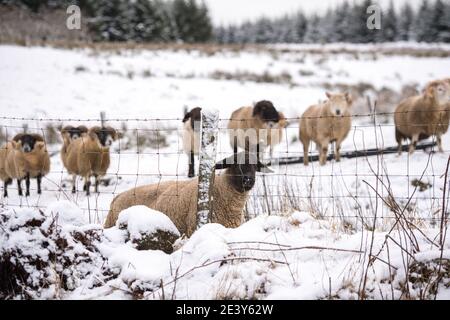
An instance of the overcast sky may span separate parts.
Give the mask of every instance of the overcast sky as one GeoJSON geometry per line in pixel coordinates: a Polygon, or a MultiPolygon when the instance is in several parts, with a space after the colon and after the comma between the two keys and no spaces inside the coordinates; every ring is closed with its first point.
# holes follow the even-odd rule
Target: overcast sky
{"type": "MultiPolygon", "coordinates": [[[[325,11],[328,7],[332,7],[345,0],[204,0],[210,9],[211,15],[215,24],[226,24],[240,22],[250,19],[251,20],[259,17],[263,15],[270,17],[277,17],[289,13],[295,12],[300,9],[307,13],[320,11],[319,12],[325,11]]],[[[395,0],[394,2],[397,7],[400,6],[407,1],[414,5],[418,5],[422,0],[395,0]]],[[[389,6],[390,0],[378,0],[377,2],[384,6],[389,6]]]]}

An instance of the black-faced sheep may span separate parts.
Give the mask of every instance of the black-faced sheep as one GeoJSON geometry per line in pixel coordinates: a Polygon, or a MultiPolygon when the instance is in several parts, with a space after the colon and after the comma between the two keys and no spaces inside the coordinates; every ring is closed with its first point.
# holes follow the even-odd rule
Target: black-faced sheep
{"type": "MultiPolygon", "coordinates": [[[[164,213],[170,218],[181,232],[189,236],[196,230],[197,220],[198,178],[185,181],[171,181],[134,188],[115,197],[111,205],[105,224],[105,229],[114,226],[121,211],[134,205],[144,205],[150,208],[164,213]]],[[[230,228],[238,227],[243,222],[243,210],[250,191],[254,187],[257,172],[268,172],[268,168],[256,160],[256,156],[249,160],[248,154],[240,153],[222,161],[216,164],[216,170],[225,169],[223,173],[215,177],[212,190],[212,206],[213,216],[209,218],[214,223],[218,223],[230,228]]]]}
{"type": "Polygon", "coordinates": [[[183,134],[183,148],[184,152],[188,155],[189,159],[188,177],[193,178],[195,175],[195,155],[198,155],[200,147],[200,132],[201,112],[201,108],[197,107],[186,113],[182,121],[184,123],[183,134]]]}
{"type": "Polygon", "coordinates": [[[63,144],[60,155],[63,163],[64,167],[66,167],[67,151],[67,149],[71,142],[83,136],[88,133],[88,127],[82,125],[77,127],[71,126],[67,126],[61,129],[61,135],[63,140],[63,144]]]}
{"type": "Polygon", "coordinates": [[[268,147],[270,148],[270,155],[273,156],[273,148],[280,143],[283,137],[283,131],[287,124],[286,118],[283,113],[277,111],[272,102],[264,100],[255,104],[255,107],[242,107],[234,111],[228,124],[228,128],[230,139],[230,144],[236,154],[238,147],[245,150],[249,150],[249,148],[255,148],[258,155],[268,147]]]}
{"type": "Polygon", "coordinates": [[[87,134],[78,139],[72,141],[67,148],[67,154],[65,162],[65,166],[69,174],[73,175],[73,182],[72,193],[76,193],[76,177],[80,176],[84,178],[84,188],[87,195],[90,195],[90,179],[93,175],[95,179],[95,192],[98,192],[99,178],[105,175],[110,165],[110,146],[118,137],[116,130],[110,127],[94,127],[89,129],[87,134]]]}
{"type": "Polygon", "coordinates": [[[411,97],[404,100],[398,105],[395,111],[394,118],[396,133],[396,140],[398,144],[398,150],[399,156],[402,152],[402,142],[407,139],[412,140],[409,149],[409,153],[413,153],[419,140],[427,139],[432,136],[436,136],[439,151],[443,152],[442,143],[442,135],[446,133],[449,127],[450,113],[449,107],[450,101],[450,80],[439,80],[431,82],[427,85],[423,94],[411,97]]]}
{"type": "MultiPolygon", "coordinates": [[[[26,188],[26,196],[30,195],[30,178],[36,178],[37,182],[37,193],[41,195],[41,184],[42,178],[50,172],[50,159],[43,137],[37,134],[17,134],[8,145],[6,154],[5,167],[5,171],[9,178],[17,180],[18,188],[18,193],[21,197],[23,194],[21,181],[25,178],[26,188]]],[[[8,183],[5,183],[5,194],[7,194],[6,188],[8,183]]]]}
{"type": "Polygon", "coordinates": [[[299,132],[304,151],[304,165],[309,165],[309,160],[308,153],[311,140],[316,144],[319,150],[320,165],[325,165],[328,151],[328,147],[330,143],[335,142],[336,154],[336,161],[340,161],[340,154],[341,144],[347,136],[351,128],[351,113],[352,99],[349,93],[337,94],[326,93],[328,100],[321,104],[311,106],[305,111],[299,121],[300,125],[299,132]]]}

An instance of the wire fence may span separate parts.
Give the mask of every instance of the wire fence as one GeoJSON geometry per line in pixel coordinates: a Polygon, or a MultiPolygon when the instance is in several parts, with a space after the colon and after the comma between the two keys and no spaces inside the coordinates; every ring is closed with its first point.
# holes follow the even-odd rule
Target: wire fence
{"type": "MultiPolygon", "coordinates": [[[[299,139],[299,117],[286,118],[288,124],[283,130],[281,142],[274,147],[275,152],[272,157],[266,152],[263,158],[263,162],[272,164],[273,173],[258,173],[244,209],[245,220],[261,215],[285,214],[296,210],[309,212],[318,218],[335,220],[338,226],[353,229],[378,227],[384,229],[391,227],[400,212],[413,222],[418,224],[437,225],[441,216],[441,211],[448,207],[449,196],[444,193],[446,164],[450,153],[444,137],[444,152],[437,152],[436,137],[431,135],[423,148],[412,154],[405,152],[401,155],[382,153],[387,148],[396,148],[394,112],[374,113],[351,115],[351,129],[342,145],[342,153],[361,152],[353,158],[334,161],[335,148],[329,148],[330,157],[323,167],[316,160],[305,166],[299,161],[292,164],[284,163],[279,159],[293,159],[304,157],[303,147],[299,139]],[[381,151],[368,155],[363,152],[368,149],[381,151]]],[[[120,119],[108,118],[105,122],[119,132],[118,138],[109,149],[111,160],[107,173],[100,180],[99,191],[86,197],[80,177],[77,181],[77,193],[72,193],[72,179],[62,162],[60,154],[63,144],[60,131],[65,125],[101,125],[105,118],[66,118],[0,117],[0,141],[2,146],[20,132],[38,133],[44,137],[51,160],[50,172],[43,179],[42,194],[38,194],[34,182],[30,186],[30,197],[18,196],[16,183],[8,187],[8,197],[2,196],[0,204],[6,208],[29,207],[44,210],[55,200],[67,200],[78,205],[89,218],[90,222],[103,223],[114,197],[125,191],[142,185],[159,184],[165,181],[181,182],[189,179],[188,175],[190,156],[183,151],[183,128],[182,118],[140,118],[120,119]]],[[[219,118],[216,160],[227,158],[233,153],[228,132],[228,118],[219,118]]],[[[408,123],[410,127],[435,126],[448,126],[448,122],[439,120],[435,123],[408,123]]],[[[309,156],[319,155],[313,143],[309,147],[309,156]]],[[[177,192],[174,197],[183,196],[177,192]]]]}

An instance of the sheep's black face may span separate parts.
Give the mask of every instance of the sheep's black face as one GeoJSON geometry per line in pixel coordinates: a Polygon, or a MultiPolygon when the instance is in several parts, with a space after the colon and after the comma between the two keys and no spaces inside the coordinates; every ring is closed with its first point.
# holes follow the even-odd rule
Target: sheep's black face
{"type": "Polygon", "coordinates": [[[253,112],[253,116],[255,117],[259,117],[263,122],[267,123],[269,127],[272,127],[281,120],[278,112],[275,108],[272,102],[264,100],[257,103],[254,107],[253,112]]]}
{"type": "Polygon", "coordinates": [[[254,187],[256,180],[256,172],[263,172],[267,173],[272,172],[267,166],[263,164],[257,159],[256,154],[250,154],[246,152],[241,152],[219,162],[215,166],[216,170],[227,169],[224,174],[227,176],[231,187],[241,193],[250,191],[254,187]]]}
{"type": "Polygon", "coordinates": [[[247,164],[238,164],[230,166],[225,174],[229,177],[230,184],[237,192],[243,193],[249,191],[254,187],[257,168],[257,165],[247,164]]]}
{"type": "Polygon", "coordinates": [[[67,127],[63,129],[69,134],[71,140],[75,140],[81,137],[83,133],[87,133],[87,128],[83,126],[74,127],[70,126],[67,127]]]}
{"type": "MultiPolygon", "coordinates": [[[[187,113],[186,114],[183,119],[183,123],[188,122],[186,121],[190,120],[191,127],[194,131],[195,129],[195,122],[200,123],[201,119],[201,111],[202,109],[198,107],[194,108],[189,112],[187,113]]],[[[201,126],[197,126],[198,129],[201,126]]]]}
{"type": "Polygon", "coordinates": [[[37,141],[36,137],[35,137],[31,135],[25,134],[26,135],[22,135],[16,142],[20,142],[21,144],[21,148],[23,152],[27,153],[31,152],[34,148],[37,141]]]}
{"type": "Polygon", "coordinates": [[[116,135],[114,129],[108,128],[102,128],[98,130],[97,129],[96,134],[100,142],[103,147],[108,147],[112,145],[116,138],[116,135]]]}

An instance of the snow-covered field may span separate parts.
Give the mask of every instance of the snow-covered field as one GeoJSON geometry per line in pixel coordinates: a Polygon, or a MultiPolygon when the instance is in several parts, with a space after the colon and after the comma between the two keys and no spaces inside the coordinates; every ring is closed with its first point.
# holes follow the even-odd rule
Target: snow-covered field
{"type": "MultiPolygon", "coordinates": [[[[224,50],[213,54],[200,50],[123,50],[101,51],[89,49],[68,50],[38,47],[30,48],[2,45],[0,49],[0,118],[2,142],[27,124],[28,130],[49,134],[48,129],[63,124],[98,124],[99,111],[106,111],[108,124],[125,132],[124,138],[114,144],[110,169],[100,193],[86,197],[82,191],[71,195],[69,177],[64,170],[59,155],[60,143],[49,144],[52,161],[51,173],[43,180],[43,195],[37,196],[32,182],[32,196],[19,198],[14,186],[10,187],[9,198],[0,198],[1,204],[6,210],[55,207],[55,201],[67,201],[77,208],[85,223],[102,224],[114,195],[136,186],[166,180],[187,179],[187,158],[181,151],[181,121],[184,106],[220,110],[221,129],[226,127],[226,120],[234,109],[264,99],[270,100],[291,119],[284,141],[276,150],[275,156],[301,156],[303,152],[299,142],[297,118],[310,105],[324,99],[326,89],[332,90],[343,85],[353,88],[361,84],[370,85],[372,97],[386,88],[399,94],[406,85],[421,90],[428,81],[450,76],[449,46],[410,46],[409,50],[439,50],[439,54],[429,56],[384,54],[369,46],[347,46],[348,52],[339,53],[339,47],[304,47],[276,46],[268,50],[224,50]],[[165,136],[165,144],[136,146],[137,138],[156,132],[165,136]]],[[[136,281],[144,283],[147,298],[161,298],[161,292],[148,284],[173,281],[173,268],[179,266],[180,274],[203,264],[228,257],[251,257],[263,260],[237,260],[196,269],[167,290],[176,291],[174,298],[328,298],[330,290],[334,298],[356,298],[372,235],[370,230],[376,215],[375,251],[381,247],[394,221],[394,214],[384,201],[391,193],[410,221],[424,233],[417,234],[421,254],[436,255],[440,251],[427,253],[433,246],[427,239],[435,239],[441,213],[445,170],[450,150],[450,133],[443,137],[445,153],[417,152],[411,156],[386,155],[382,157],[343,159],[341,163],[329,162],[325,167],[296,165],[273,167],[275,173],[259,177],[245,209],[252,219],[238,229],[229,230],[217,225],[206,225],[172,255],[156,251],[138,251],[120,238],[120,230],[105,231],[102,252],[119,272],[119,277],[95,289],[87,282],[62,298],[127,298],[127,285],[136,281]],[[280,249],[280,244],[290,248],[310,246],[315,248],[284,251],[266,249],[280,249]],[[323,247],[367,252],[366,254],[318,249],[323,247]],[[418,179],[427,187],[421,191],[412,184],[418,179]],[[384,184],[377,183],[376,174],[384,184]]],[[[343,146],[343,152],[370,148],[395,146],[392,116],[376,118],[376,127],[370,117],[355,117],[352,131],[343,146]]],[[[367,283],[376,298],[399,298],[403,279],[401,249],[389,241],[391,264],[397,267],[394,293],[387,281],[389,270],[383,262],[375,262],[367,283]]],[[[225,130],[221,130],[218,145],[220,159],[228,156],[231,151],[225,130]]],[[[403,235],[396,233],[393,237],[399,242],[403,235]]],[[[392,45],[379,49],[390,50],[399,46],[392,45]]],[[[391,110],[395,105],[386,105],[382,110],[391,110]]],[[[450,298],[443,290],[439,298],[450,298]]]]}

